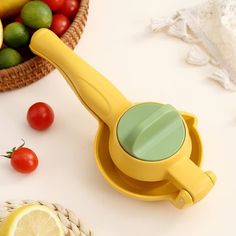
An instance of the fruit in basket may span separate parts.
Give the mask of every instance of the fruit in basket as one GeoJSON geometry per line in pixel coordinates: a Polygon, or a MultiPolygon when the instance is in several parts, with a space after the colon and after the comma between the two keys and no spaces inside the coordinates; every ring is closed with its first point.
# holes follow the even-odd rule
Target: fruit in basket
{"type": "Polygon", "coordinates": [[[20,15],[19,15],[15,18],[14,22],[24,23],[23,22],[23,21],[20,15]]]}
{"type": "Polygon", "coordinates": [[[28,235],[33,236],[65,236],[62,224],[59,218],[55,212],[49,208],[45,206],[37,205],[29,205],[23,206],[15,210],[7,216],[0,226],[0,236],[24,236],[28,235]]]}
{"type": "Polygon", "coordinates": [[[21,9],[24,5],[26,3],[30,1],[31,0],[1,0],[0,9],[0,18],[3,18],[1,19],[11,16],[13,16],[19,13],[21,9]]]}
{"type": "Polygon", "coordinates": [[[80,0],[9,0],[0,0],[0,70],[3,69],[15,66],[24,61],[31,59],[33,55],[29,49],[28,44],[31,36],[35,30],[42,28],[49,28],[60,37],[67,31],[79,10],[80,0]]]}
{"type": "Polygon", "coordinates": [[[29,33],[27,29],[22,23],[15,22],[9,24],[5,27],[3,35],[4,37],[4,41],[7,45],[8,46],[14,48],[18,48],[24,46],[28,43],[29,39],[29,33]]]}
{"type": "Polygon", "coordinates": [[[5,48],[0,51],[0,69],[7,68],[14,66],[22,62],[22,58],[19,52],[14,49],[10,48],[5,48]]]}
{"type": "Polygon", "coordinates": [[[64,2],[64,0],[41,0],[44,2],[54,11],[55,11],[59,10],[62,6],[64,2]]]}
{"type": "Polygon", "coordinates": [[[79,9],[79,1],[77,0],[64,0],[64,4],[62,6],[59,10],[58,13],[60,13],[66,16],[67,17],[71,20],[73,20],[75,17],[79,9]]]}
{"type": "Polygon", "coordinates": [[[55,14],[53,17],[52,25],[51,25],[50,29],[56,34],[60,37],[61,36],[66,32],[70,25],[70,23],[69,19],[65,16],[61,14],[55,14]]]}
{"type": "Polygon", "coordinates": [[[46,3],[39,1],[32,1],[24,5],[24,6],[21,11],[21,17],[23,21],[24,24],[29,27],[35,29],[44,28],[48,28],[51,26],[52,20],[52,12],[48,5],[46,3]]]}
{"type": "Polygon", "coordinates": [[[3,41],[3,26],[2,28],[1,18],[0,21],[0,48],[1,48],[3,41]]]}

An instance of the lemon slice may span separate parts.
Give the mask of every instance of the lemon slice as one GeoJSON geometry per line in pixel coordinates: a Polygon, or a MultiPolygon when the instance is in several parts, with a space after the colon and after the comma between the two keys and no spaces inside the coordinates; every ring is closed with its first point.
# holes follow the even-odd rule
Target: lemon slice
{"type": "Polygon", "coordinates": [[[0,21],[0,48],[1,48],[3,41],[3,27],[1,22],[1,18],[0,21]]]}
{"type": "Polygon", "coordinates": [[[23,207],[19,208],[14,211],[1,223],[0,228],[0,235],[3,236],[65,236],[63,228],[61,223],[59,219],[55,213],[50,209],[44,206],[36,205],[28,205],[23,207]]]}

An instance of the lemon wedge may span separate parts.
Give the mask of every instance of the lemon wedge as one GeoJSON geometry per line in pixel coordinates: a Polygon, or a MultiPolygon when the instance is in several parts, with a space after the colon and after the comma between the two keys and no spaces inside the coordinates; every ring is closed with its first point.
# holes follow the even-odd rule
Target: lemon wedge
{"type": "Polygon", "coordinates": [[[65,236],[63,228],[61,223],[57,215],[52,210],[47,207],[38,205],[28,205],[19,208],[14,211],[1,223],[0,228],[0,235],[3,236],[65,236]]]}
{"type": "Polygon", "coordinates": [[[1,18],[0,21],[0,48],[1,48],[3,41],[3,27],[1,22],[1,18]]]}

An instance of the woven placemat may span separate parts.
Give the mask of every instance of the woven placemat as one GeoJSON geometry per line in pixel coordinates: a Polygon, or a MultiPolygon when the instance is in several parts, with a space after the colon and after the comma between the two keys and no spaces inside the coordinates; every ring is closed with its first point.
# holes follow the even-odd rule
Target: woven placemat
{"type": "Polygon", "coordinates": [[[65,208],[59,204],[54,203],[50,203],[42,201],[36,201],[26,200],[24,201],[9,201],[5,202],[2,204],[0,204],[0,222],[2,222],[7,215],[14,210],[22,206],[30,204],[37,204],[46,206],[55,211],[55,212],[64,226],[65,236],[92,236],[92,234],[90,230],[86,230],[81,226],[80,221],[77,217],[72,211],[65,208]]]}
{"type": "MultiPolygon", "coordinates": [[[[25,62],[14,67],[8,69],[4,69],[0,70],[0,92],[11,90],[23,87],[32,83],[42,78],[46,75],[50,73],[54,68],[50,63],[43,59],[37,56],[36,56],[31,59],[25,62]]],[[[76,17],[69,28],[66,32],[61,38],[63,42],[67,44],[70,48],[74,49],[78,42],[83,32],[87,19],[89,4],[89,0],[81,0],[79,9],[78,13],[76,17]]]]}

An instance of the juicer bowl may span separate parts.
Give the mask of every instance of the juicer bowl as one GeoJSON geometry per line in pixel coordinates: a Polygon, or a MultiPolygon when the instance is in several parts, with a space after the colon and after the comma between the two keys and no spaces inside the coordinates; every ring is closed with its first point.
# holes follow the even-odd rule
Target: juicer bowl
{"type": "MultiPolygon", "coordinates": [[[[95,141],[95,157],[97,165],[104,178],[106,179],[113,188],[126,195],[130,197],[138,199],[147,201],[168,200],[174,202],[180,191],[169,181],[158,181],[154,182],[142,181],[131,178],[119,170],[113,162],[109,152],[109,142],[110,132],[108,127],[104,122],[99,122],[99,127],[95,141]]],[[[197,166],[201,166],[202,156],[202,146],[200,137],[196,128],[196,118],[190,114],[182,112],[181,114],[187,125],[192,144],[192,150],[190,158],[197,166]]]]}

